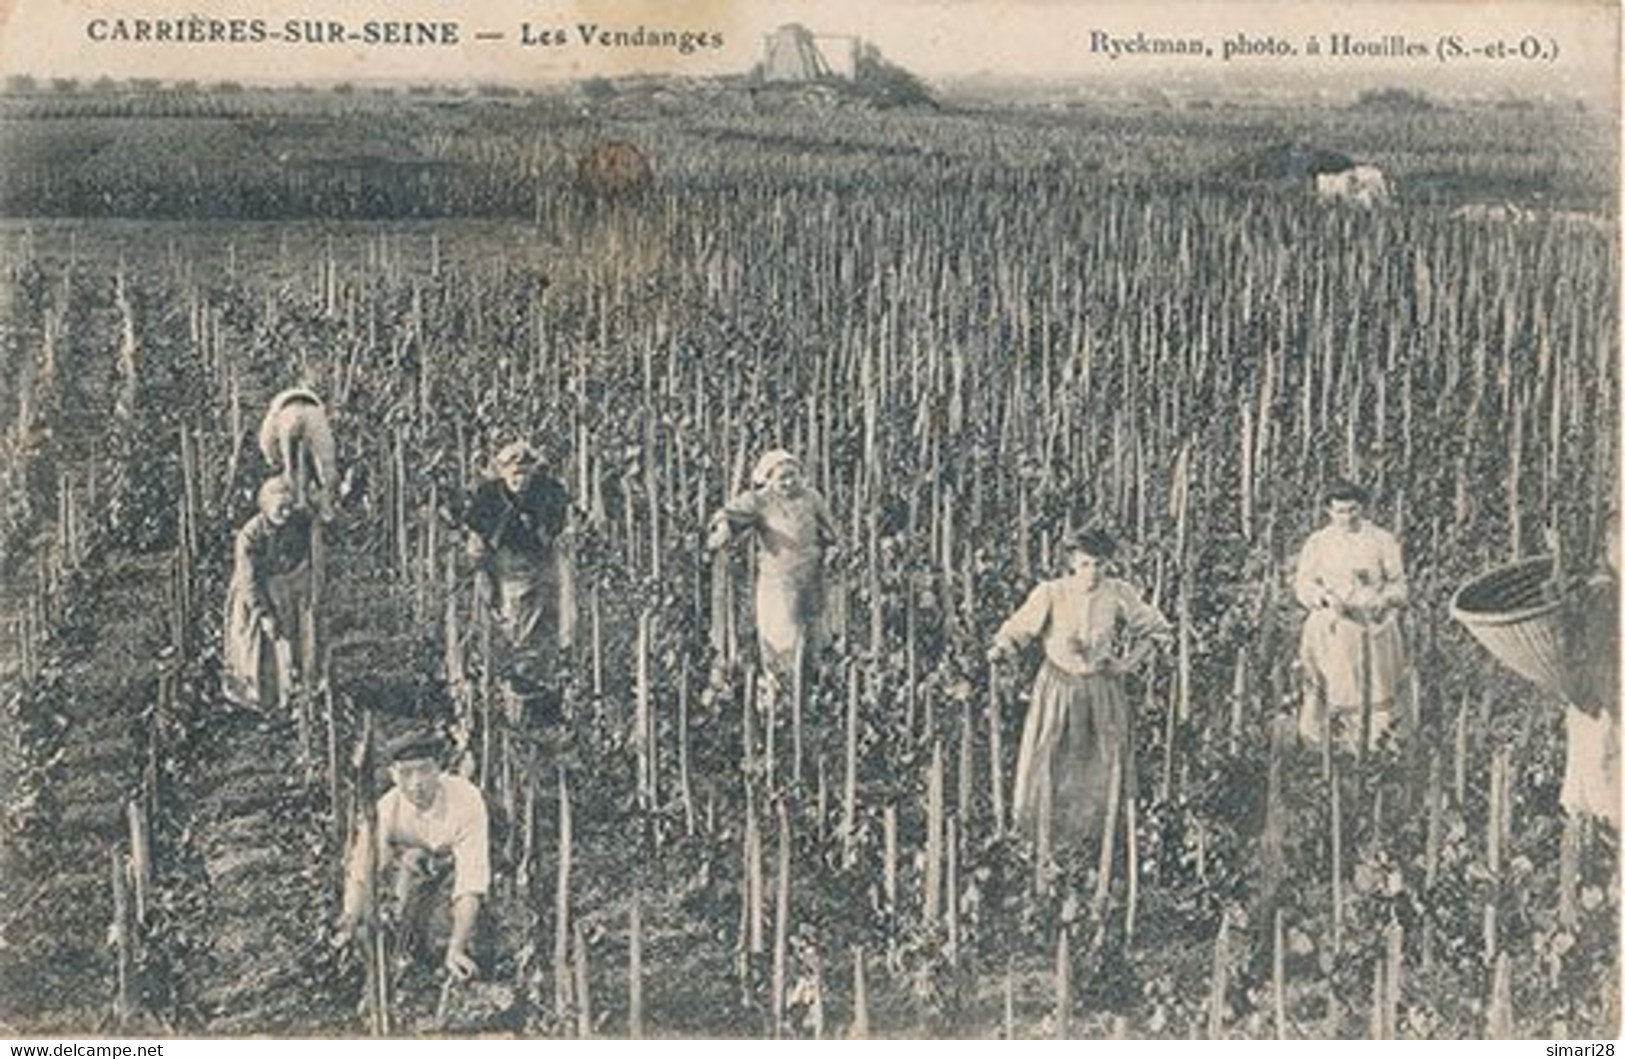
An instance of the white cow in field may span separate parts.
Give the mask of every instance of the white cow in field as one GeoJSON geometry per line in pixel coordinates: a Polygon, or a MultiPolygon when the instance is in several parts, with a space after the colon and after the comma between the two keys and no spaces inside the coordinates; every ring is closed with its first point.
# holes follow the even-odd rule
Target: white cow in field
{"type": "Polygon", "coordinates": [[[1345,203],[1367,208],[1371,208],[1388,200],[1390,191],[1386,178],[1380,169],[1372,165],[1360,164],[1344,170],[1317,174],[1315,186],[1317,198],[1324,203],[1345,203]]]}
{"type": "Polygon", "coordinates": [[[1533,211],[1508,203],[1472,203],[1457,208],[1450,213],[1452,218],[1463,222],[1501,224],[1521,224],[1534,220],[1533,211]]]}

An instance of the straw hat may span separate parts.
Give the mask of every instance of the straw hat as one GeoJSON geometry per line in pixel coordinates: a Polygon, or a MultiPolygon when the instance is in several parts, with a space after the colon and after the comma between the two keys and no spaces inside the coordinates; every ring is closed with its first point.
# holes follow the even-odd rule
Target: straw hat
{"type": "Polygon", "coordinates": [[[386,743],[384,752],[387,763],[396,764],[407,761],[429,760],[439,763],[446,752],[446,741],[433,729],[414,728],[398,734],[386,743]]]}

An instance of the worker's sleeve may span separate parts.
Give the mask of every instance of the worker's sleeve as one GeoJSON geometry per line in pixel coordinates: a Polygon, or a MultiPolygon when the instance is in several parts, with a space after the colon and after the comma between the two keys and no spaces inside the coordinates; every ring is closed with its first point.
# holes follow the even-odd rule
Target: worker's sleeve
{"type": "Polygon", "coordinates": [[[268,615],[272,613],[265,575],[264,539],[260,531],[261,524],[258,515],[238,532],[234,546],[234,566],[233,575],[250,600],[253,613],[257,615],[268,615]]]}
{"type": "Polygon", "coordinates": [[[493,535],[501,518],[502,508],[500,496],[489,482],[483,482],[470,493],[464,516],[465,528],[485,540],[487,544],[495,544],[489,538],[493,535]]]}
{"type": "Polygon", "coordinates": [[[1382,562],[1384,579],[1383,594],[1383,601],[1391,605],[1404,605],[1408,598],[1408,589],[1403,561],[1402,550],[1397,537],[1385,532],[1383,541],[1382,562]]]}
{"type": "Polygon", "coordinates": [[[466,789],[467,798],[459,808],[459,828],[452,840],[452,851],[455,869],[452,900],[467,894],[484,895],[490,884],[488,820],[483,798],[471,784],[466,789]]]}
{"type": "Polygon", "coordinates": [[[820,547],[828,547],[835,545],[839,539],[838,529],[829,506],[821,494],[815,494],[815,512],[817,520],[817,529],[820,547]]]}
{"type": "Polygon", "coordinates": [[[1172,636],[1173,626],[1161,612],[1144,600],[1136,589],[1122,582],[1120,593],[1123,617],[1129,633],[1135,639],[1146,638],[1156,640],[1167,640],[1172,636]]]}
{"type": "Polygon", "coordinates": [[[1013,648],[1040,636],[1049,619],[1051,600],[1049,583],[1040,583],[1031,592],[1024,603],[1001,625],[995,636],[995,643],[1002,648],[1013,648]]]}
{"type": "Polygon", "coordinates": [[[760,518],[763,505],[763,496],[759,491],[749,490],[736,496],[711,516],[710,524],[713,528],[720,522],[725,522],[732,528],[748,528],[756,525],[760,518]]]}
{"type": "Polygon", "coordinates": [[[530,512],[531,516],[544,533],[548,542],[563,534],[566,527],[570,505],[568,493],[562,483],[550,477],[541,480],[535,492],[531,494],[530,512]]]}
{"type": "Polygon", "coordinates": [[[1311,536],[1305,543],[1300,553],[1295,572],[1294,585],[1295,595],[1302,606],[1309,610],[1316,610],[1328,605],[1329,600],[1323,581],[1322,550],[1316,537],[1311,536]]]}

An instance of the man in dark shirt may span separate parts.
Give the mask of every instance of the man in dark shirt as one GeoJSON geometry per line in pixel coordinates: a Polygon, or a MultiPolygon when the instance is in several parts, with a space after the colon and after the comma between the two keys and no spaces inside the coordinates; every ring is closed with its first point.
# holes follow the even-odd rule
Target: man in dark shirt
{"type": "Polygon", "coordinates": [[[523,442],[514,442],[500,449],[494,461],[494,475],[478,485],[472,494],[464,523],[469,533],[468,550],[500,621],[508,654],[505,670],[510,683],[540,684],[550,680],[554,651],[560,637],[560,589],[562,578],[557,541],[568,523],[569,497],[562,483],[540,469],[536,452],[523,442]]]}

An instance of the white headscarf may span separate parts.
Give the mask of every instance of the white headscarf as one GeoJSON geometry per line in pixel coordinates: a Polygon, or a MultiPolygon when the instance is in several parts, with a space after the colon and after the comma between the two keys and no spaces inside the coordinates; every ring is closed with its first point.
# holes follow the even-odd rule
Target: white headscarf
{"type": "Polygon", "coordinates": [[[538,462],[538,453],[527,443],[519,439],[504,446],[496,453],[494,460],[495,467],[499,469],[511,466],[524,466],[533,465],[538,462]]]}
{"type": "Polygon", "coordinates": [[[766,486],[774,471],[786,464],[800,464],[798,458],[787,450],[781,449],[775,449],[766,453],[759,458],[752,473],[752,484],[758,488],[766,486]]]}

